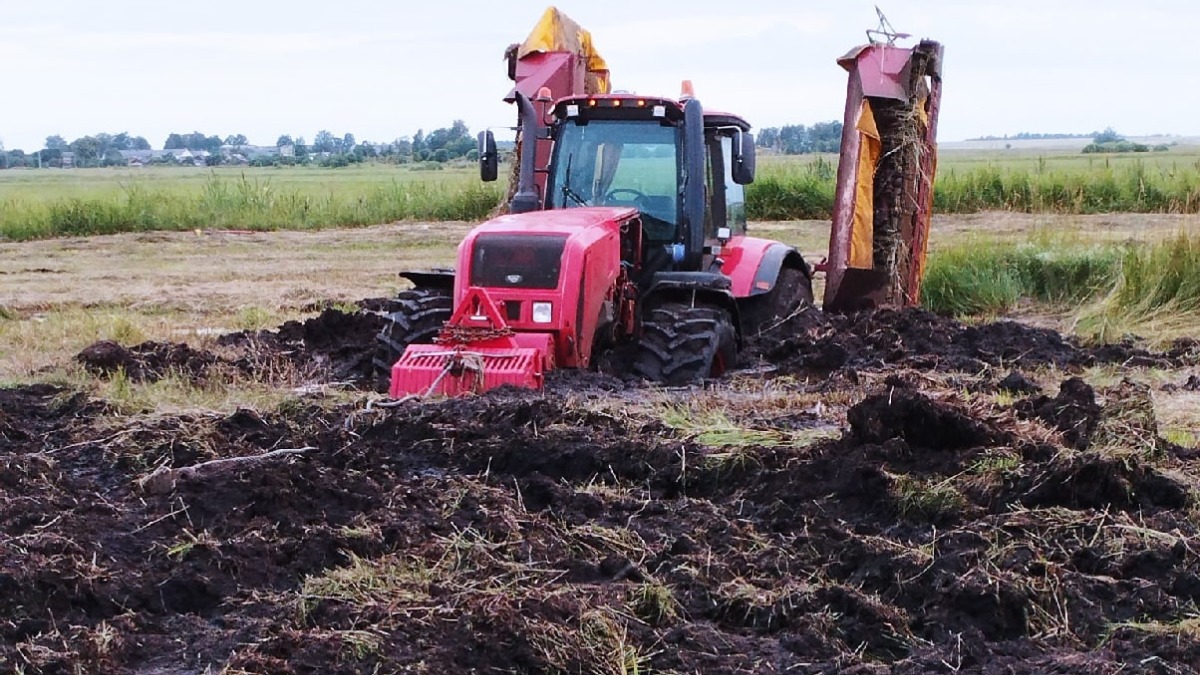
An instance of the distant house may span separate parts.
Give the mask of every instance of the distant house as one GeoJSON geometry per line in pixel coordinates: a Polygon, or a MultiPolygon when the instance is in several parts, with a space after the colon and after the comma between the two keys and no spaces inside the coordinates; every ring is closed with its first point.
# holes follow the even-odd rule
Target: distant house
{"type": "Polygon", "coordinates": [[[235,164],[244,164],[255,158],[266,155],[280,155],[280,149],[273,146],[260,146],[244,145],[240,146],[222,145],[216,154],[205,150],[189,150],[184,148],[164,150],[125,150],[119,151],[128,166],[143,166],[156,160],[171,157],[177,163],[186,165],[205,166],[209,158],[219,153],[224,163],[235,164]]]}
{"type": "Polygon", "coordinates": [[[276,156],[281,154],[281,148],[273,146],[239,145],[237,146],[227,145],[220,146],[220,152],[226,163],[246,163],[251,160],[265,156],[276,156]]]}
{"type": "Polygon", "coordinates": [[[73,168],[75,165],[75,153],[72,151],[62,151],[61,156],[61,164],[62,168],[73,168]]]}
{"type": "Polygon", "coordinates": [[[128,166],[143,166],[148,163],[153,159],[159,157],[162,151],[146,150],[122,150],[118,152],[125,160],[128,166]]]}

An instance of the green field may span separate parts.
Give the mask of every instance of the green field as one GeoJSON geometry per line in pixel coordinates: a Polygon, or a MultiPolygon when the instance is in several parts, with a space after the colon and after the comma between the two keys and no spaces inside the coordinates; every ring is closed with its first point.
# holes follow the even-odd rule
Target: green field
{"type": "Polygon", "coordinates": [[[479,182],[468,167],[428,170],[380,164],[336,169],[308,167],[264,168],[163,168],[58,170],[54,169],[0,171],[0,237],[16,240],[136,231],[208,229],[304,229],[339,226],[357,226],[407,220],[468,220],[482,217],[498,203],[502,188],[479,182]]]}
{"type": "MultiPolygon", "coordinates": [[[[12,170],[0,172],[0,238],[15,240],[153,230],[228,229],[267,230],[357,226],[407,220],[478,220],[490,213],[503,195],[503,183],[480,183],[471,165],[450,165],[442,169],[379,164],[333,169],[310,167],[252,168],[156,168],[64,170],[12,170]]],[[[1114,155],[1085,155],[1071,152],[949,151],[941,153],[935,200],[936,211],[943,213],[971,213],[986,210],[1009,210],[1030,213],[1104,213],[1109,212],[1200,213],[1200,147],[1174,147],[1169,152],[1114,155]]],[[[836,156],[762,157],[758,180],[747,189],[748,213],[752,220],[828,219],[833,200],[836,156]]]]}
{"type": "MultiPolygon", "coordinates": [[[[1008,210],[1029,213],[1200,213],[1200,147],[1178,146],[1166,152],[1098,155],[1067,151],[944,151],[940,153],[935,190],[935,213],[972,213],[987,210],[1008,210]]],[[[832,201],[837,158],[834,154],[797,157],[763,157],[759,164],[759,178],[748,193],[750,215],[760,219],[827,218],[832,201]]]]}
{"type": "Polygon", "coordinates": [[[134,187],[177,195],[199,194],[216,177],[221,180],[240,181],[243,177],[250,182],[270,186],[277,191],[316,194],[345,191],[354,194],[369,194],[371,190],[397,183],[433,185],[455,188],[475,187],[478,181],[470,167],[449,165],[443,170],[415,169],[403,165],[365,164],[336,169],[300,166],[255,168],[251,167],[157,167],[60,170],[54,169],[0,171],[0,202],[47,202],[76,198],[105,198],[134,187]]]}

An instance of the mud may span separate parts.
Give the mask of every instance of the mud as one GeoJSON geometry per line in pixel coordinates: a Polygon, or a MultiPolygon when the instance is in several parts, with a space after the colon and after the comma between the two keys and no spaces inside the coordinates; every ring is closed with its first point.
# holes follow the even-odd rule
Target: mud
{"type": "Polygon", "coordinates": [[[196,348],[183,343],[146,342],[128,347],[106,339],[89,345],[75,357],[85,370],[109,379],[120,374],[135,382],[154,382],[170,376],[179,377],[199,383],[231,374],[272,383],[289,379],[333,382],[369,389],[376,385],[371,360],[382,319],[374,312],[365,310],[349,313],[327,307],[318,315],[304,321],[288,321],[274,330],[236,332],[220,336],[213,350],[196,348]]]}
{"type": "MultiPolygon", "coordinates": [[[[605,373],[555,371],[541,394],[502,389],[470,399],[326,408],[294,399],[272,411],[127,417],[82,393],[42,384],[0,390],[0,672],[154,674],[218,672],[373,673],[657,673],[1200,672],[1200,633],[1194,626],[1200,587],[1197,451],[1160,438],[1149,389],[1131,381],[1099,390],[1070,375],[1048,396],[1020,370],[1049,365],[1068,370],[1092,363],[1178,365],[1193,362],[1195,343],[1157,354],[1127,344],[1096,350],[1043,330],[1007,323],[966,326],[922,311],[800,317],[803,334],[752,337],[746,353],[776,372],[818,375],[816,382],[782,379],[774,386],[850,399],[844,431],[835,439],[716,449],[620,403],[646,394],[615,366],[605,373]],[[141,481],[158,468],[198,467],[159,492],[141,481]],[[205,462],[302,447],[303,453],[212,466],[205,462]],[[1011,406],[965,393],[974,387],[1010,393],[1011,406]],[[928,376],[929,370],[948,371],[949,387],[928,376]]],[[[307,321],[222,337],[213,352],[162,343],[92,345],[78,357],[94,373],[148,381],[172,373],[203,379],[230,367],[250,375],[288,363],[322,362],[325,373],[367,386],[377,316],[327,309],[307,321]]],[[[830,423],[817,412],[763,410],[754,427],[792,434],[830,423]]]]}
{"type": "Polygon", "coordinates": [[[113,418],[101,401],[45,385],[0,390],[0,671],[33,673],[370,672],[525,673],[626,672],[635,661],[643,672],[763,673],[1090,672],[1198,672],[1199,639],[1187,626],[1200,599],[1200,560],[1193,509],[1200,475],[1183,450],[1166,443],[1147,448],[1139,431],[1114,437],[1115,421],[1130,422],[1129,389],[1097,391],[1068,379],[1057,396],[1022,399],[1009,409],[891,385],[853,404],[843,436],[810,444],[747,448],[742,455],[701,445],[654,420],[610,412],[573,397],[500,392],[472,399],[406,404],[396,408],[286,406],[274,412],[113,418]],[[312,446],[302,455],[183,476],[166,495],[142,492],[137,481],[158,466],[193,467],[208,460],[312,446]]]}
{"type": "MultiPolygon", "coordinates": [[[[970,326],[919,309],[883,310],[850,314],[824,314],[813,309],[768,332],[746,337],[738,366],[772,373],[812,375],[824,381],[826,389],[856,383],[858,370],[890,371],[899,369],[959,372],[984,378],[967,384],[971,389],[1030,394],[1040,390],[1018,370],[1049,366],[1069,370],[1102,363],[1130,366],[1173,368],[1200,363],[1200,343],[1185,338],[1165,352],[1152,352],[1131,341],[1088,348],[1053,331],[1008,321],[970,326]],[[998,381],[994,378],[1007,368],[1010,373],[998,381]]],[[[376,298],[361,301],[355,313],[328,307],[306,321],[290,321],[273,330],[245,331],[223,335],[217,341],[217,350],[198,349],[182,343],[145,342],[128,348],[108,340],[92,344],[75,358],[93,373],[108,378],[119,372],[134,381],[155,381],[171,374],[202,382],[214,372],[237,371],[250,378],[269,379],[283,370],[299,370],[317,380],[331,381],[366,389],[379,388],[371,360],[388,301],[376,298]]],[[[632,355],[627,348],[597,358],[598,372],[552,371],[548,380],[549,391],[611,392],[639,385],[638,378],[628,369],[632,355]]],[[[1181,387],[1192,388],[1191,379],[1181,387]]]]}
{"type": "Polygon", "coordinates": [[[113,341],[103,340],[92,344],[80,352],[76,358],[88,371],[110,378],[120,372],[134,382],[157,381],[174,372],[196,380],[205,378],[210,368],[223,360],[210,352],[194,349],[185,344],[149,341],[127,348],[113,341]]]}
{"type": "Polygon", "coordinates": [[[1196,362],[1200,352],[1194,340],[1182,340],[1163,353],[1150,352],[1132,339],[1117,344],[1089,347],[1051,330],[1009,321],[969,325],[916,308],[896,310],[888,309],[846,314],[807,313],[770,332],[748,338],[748,360],[759,359],[786,373],[828,373],[842,368],[881,369],[893,367],[978,373],[995,369],[1030,368],[1047,365],[1062,368],[1082,367],[1105,363],[1132,366],[1169,368],[1196,362]]]}
{"type": "MultiPolygon", "coordinates": [[[[366,385],[374,383],[371,358],[376,346],[375,338],[383,326],[383,319],[379,314],[364,308],[356,312],[348,313],[335,308],[326,308],[318,316],[302,321],[288,321],[272,331],[247,331],[225,335],[218,340],[219,345],[227,347],[242,347],[256,353],[273,353],[282,355],[300,367],[322,369],[333,379],[366,385]]],[[[377,300],[366,300],[361,303],[364,307],[375,307],[377,300]]]]}

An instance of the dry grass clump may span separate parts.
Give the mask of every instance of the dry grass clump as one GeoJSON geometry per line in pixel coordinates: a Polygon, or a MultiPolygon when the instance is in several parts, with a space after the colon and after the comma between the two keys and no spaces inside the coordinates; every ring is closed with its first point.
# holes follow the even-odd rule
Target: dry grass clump
{"type": "Polygon", "coordinates": [[[904,474],[892,477],[891,494],[898,514],[901,518],[914,522],[935,522],[950,518],[960,513],[967,504],[966,498],[952,483],[952,479],[932,480],[925,480],[904,474]]]}

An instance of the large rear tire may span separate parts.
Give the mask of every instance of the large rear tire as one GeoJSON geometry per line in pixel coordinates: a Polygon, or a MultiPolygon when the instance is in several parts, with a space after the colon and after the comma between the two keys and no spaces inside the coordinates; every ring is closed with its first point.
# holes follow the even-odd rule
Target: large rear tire
{"type": "Polygon", "coordinates": [[[694,307],[679,303],[667,303],[649,310],[642,323],[642,333],[634,363],[634,372],[650,380],[670,384],[685,384],[709,377],[719,376],[736,365],[738,338],[728,311],[712,307],[694,307]]]}
{"type": "Polygon", "coordinates": [[[766,294],[752,298],[750,306],[743,312],[744,319],[743,334],[750,336],[757,335],[779,325],[794,315],[815,306],[811,280],[800,268],[784,267],[780,271],[774,287],[766,294]]]}
{"type": "Polygon", "coordinates": [[[432,288],[415,288],[402,292],[393,300],[384,325],[377,337],[377,345],[373,363],[381,384],[389,381],[392,367],[410,344],[432,343],[453,313],[453,299],[451,290],[432,288]]]}

